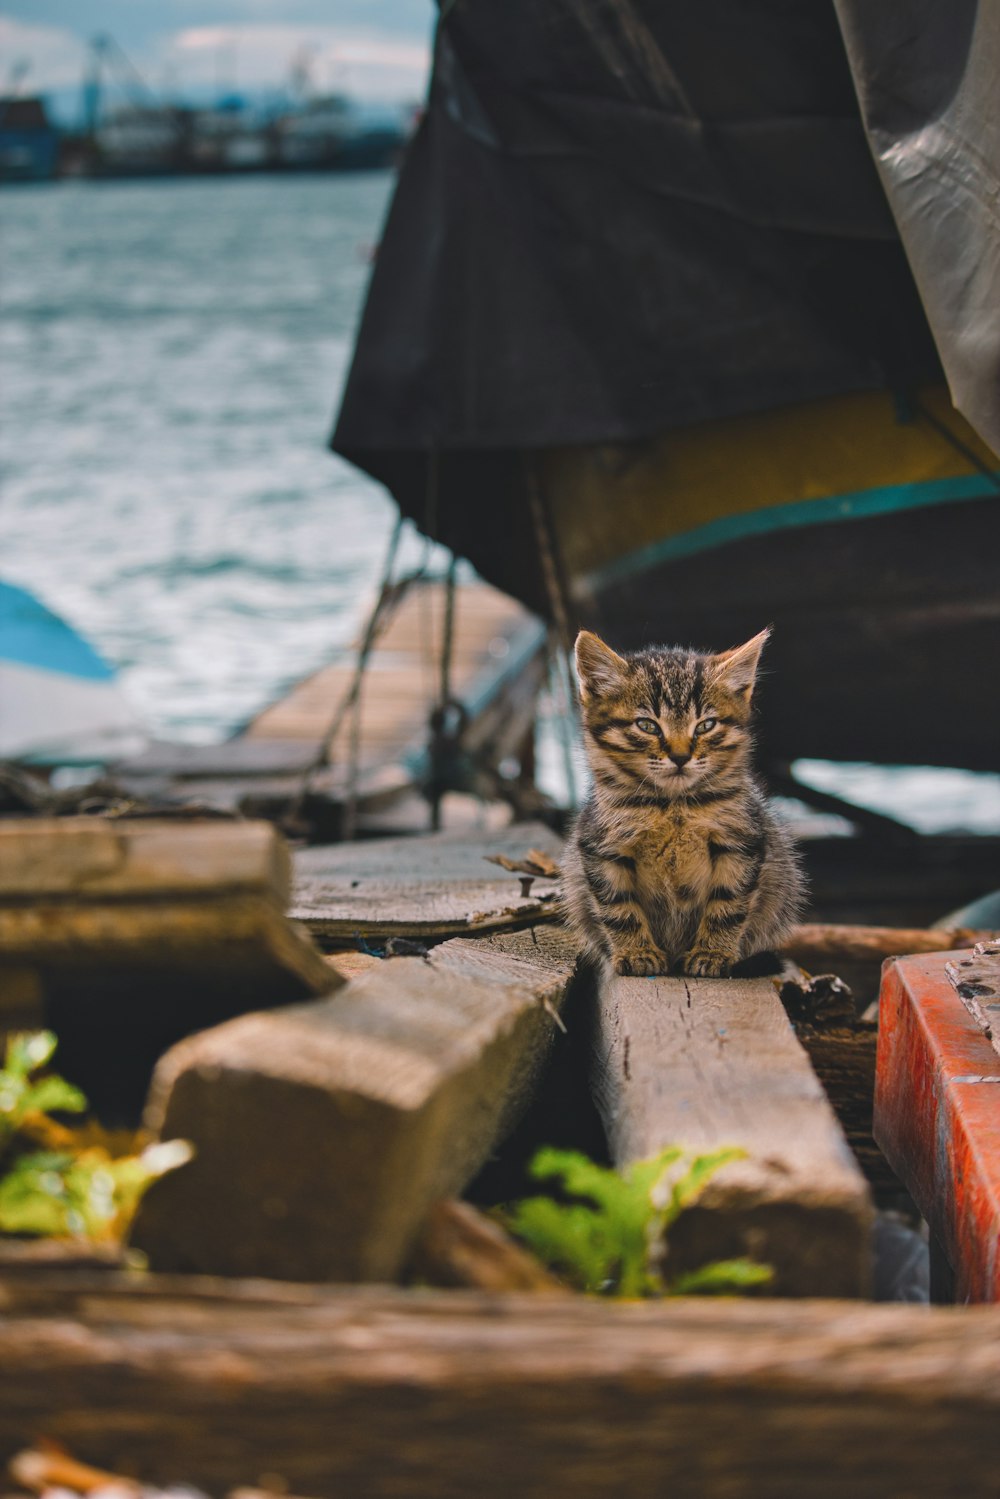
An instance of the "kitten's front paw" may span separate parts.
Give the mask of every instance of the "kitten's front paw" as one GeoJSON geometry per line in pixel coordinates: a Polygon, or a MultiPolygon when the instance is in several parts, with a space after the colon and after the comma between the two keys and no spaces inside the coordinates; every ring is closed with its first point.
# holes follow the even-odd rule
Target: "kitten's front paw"
{"type": "Polygon", "coordinates": [[[619,975],[644,976],[653,976],[667,973],[669,965],[666,955],[653,945],[643,945],[615,954],[612,959],[614,972],[619,975]]]}
{"type": "Polygon", "coordinates": [[[705,948],[695,948],[683,959],[683,971],[685,975],[696,977],[713,977],[726,976],[730,973],[735,959],[728,954],[705,948]]]}

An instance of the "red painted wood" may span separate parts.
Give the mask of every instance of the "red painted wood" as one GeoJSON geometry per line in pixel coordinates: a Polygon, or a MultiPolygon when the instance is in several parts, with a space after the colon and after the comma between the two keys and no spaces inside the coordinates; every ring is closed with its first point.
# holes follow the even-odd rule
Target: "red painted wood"
{"type": "Polygon", "coordinates": [[[956,955],[943,953],[891,960],[884,967],[881,986],[874,1119],[874,1137],[933,1230],[955,1274],[956,1300],[976,1302],[1000,1300],[1000,1058],[977,1026],[947,978],[944,965],[956,955]]]}

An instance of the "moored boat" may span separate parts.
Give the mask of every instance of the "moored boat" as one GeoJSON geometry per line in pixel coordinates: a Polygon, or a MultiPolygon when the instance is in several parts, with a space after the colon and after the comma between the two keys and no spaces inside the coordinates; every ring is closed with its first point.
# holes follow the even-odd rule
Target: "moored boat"
{"type": "MultiPolygon", "coordinates": [[[[1000,648],[1000,599],[993,560],[1000,537],[1000,461],[962,361],[972,347],[978,371],[989,368],[994,324],[958,293],[934,299],[927,289],[959,279],[944,257],[962,254],[955,235],[929,247],[895,198],[892,165],[879,177],[864,126],[879,123],[877,58],[887,39],[845,25],[846,47],[833,5],[712,4],[696,8],[612,7],[598,19],[585,4],[507,7],[503,23],[452,8],[440,26],[430,102],[390,212],[333,446],[386,483],[407,515],[475,563],[486,577],[558,619],[603,630],[622,649],[664,639],[722,648],[773,622],[764,702],[765,756],[771,763],[800,756],[995,768],[999,738],[980,705],[982,664],[1000,648]],[[979,432],[950,406],[945,375],[979,432]],[[855,91],[864,74],[865,120],[855,91]]],[[[973,218],[991,180],[988,160],[962,192],[943,169],[925,193],[926,218],[973,218]]],[[[938,48],[934,85],[961,94],[965,53],[993,43],[952,17],[952,50],[938,48]]],[[[927,110],[925,73],[902,81],[927,110]]],[[[919,170],[934,179],[933,143],[923,139],[919,170]]],[[[992,129],[995,106],[985,97],[981,118],[992,129]]]]}
{"type": "Polygon", "coordinates": [[[100,763],[118,754],[138,751],[145,739],[136,715],[124,697],[113,670],[77,632],[25,589],[0,581],[0,758],[25,760],[46,765],[100,763]]]}
{"type": "Polygon", "coordinates": [[[0,99],[0,182],[30,182],[51,180],[55,175],[58,163],[59,136],[47,113],[44,101],[39,97],[13,96],[0,99]]]}

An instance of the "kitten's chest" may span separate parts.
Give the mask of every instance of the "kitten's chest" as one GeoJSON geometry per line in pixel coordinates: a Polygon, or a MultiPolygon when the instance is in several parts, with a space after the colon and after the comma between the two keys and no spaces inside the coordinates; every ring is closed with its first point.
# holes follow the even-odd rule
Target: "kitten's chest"
{"type": "Polygon", "coordinates": [[[712,877],[712,864],[708,848],[710,828],[685,809],[671,809],[657,815],[639,834],[633,852],[640,889],[649,899],[669,897],[682,904],[698,903],[706,900],[712,877]]]}

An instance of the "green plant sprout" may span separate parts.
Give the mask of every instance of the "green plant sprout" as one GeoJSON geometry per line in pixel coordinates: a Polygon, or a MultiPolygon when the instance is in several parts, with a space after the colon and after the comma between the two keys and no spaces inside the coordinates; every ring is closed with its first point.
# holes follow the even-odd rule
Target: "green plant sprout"
{"type": "Polygon", "coordinates": [[[652,1158],[635,1163],[620,1173],[599,1165],[580,1153],[550,1148],[538,1150],[528,1169],[534,1180],[558,1183],[563,1202],[543,1195],[523,1199],[500,1211],[501,1219],[541,1260],[581,1291],[629,1299],[696,1294],[734,1294],[771,1282],[772,1268],[744,1258],[714,1262],[667,1280],[662,1271],[665,1236],[682,1211],[696,1200],[709,1180],[724,1164],[746,1157],[742,1148],[728,1148],[691,1156],[681,1147],[671,1147],[652,1158]]]}
{"type": "Polygon", "coordinates": [[[81,1091],[60,1077],[52,1075],[36,1080],[34,1074],[49,1062],[57,1046],[57,1039],[51,1031],[13,1034],[7,1041],[4,1067],[0,1072],[0,1155],[4,1152],[30,1116],[47,1114],[55,1111],[78,1114],[86,1111],[87,1101],[81,1091]]]}
{"type": "Polygon", "coordinates": [[[83,1114],[88,1105],[81,1091],[58,1075],[35,1076],[50,1061],[58,1043],[54,1033],[44,1031],[10,1036],[0,1077],[0,1234],[72,1237],[104,1242],[122,1240],[144,1192],[153,1181],[189,1160],[193,1152],[187,1141],[173,1141],[149,1145],[138,1153],[115,1156],[108,1148],[108,1137],[94,1129],[74,1133],[49,1117],[53,1113],[83,1114]],[[40,1150],[25,1149],[25,1142],[37,1143],[40,1139],[56,1147],[40,1150]]]}

